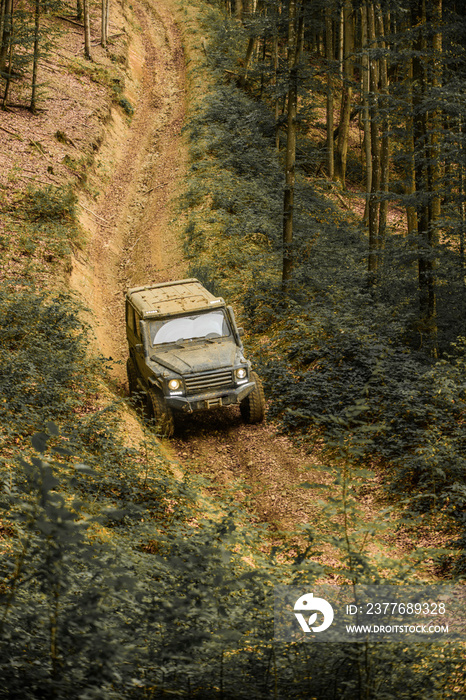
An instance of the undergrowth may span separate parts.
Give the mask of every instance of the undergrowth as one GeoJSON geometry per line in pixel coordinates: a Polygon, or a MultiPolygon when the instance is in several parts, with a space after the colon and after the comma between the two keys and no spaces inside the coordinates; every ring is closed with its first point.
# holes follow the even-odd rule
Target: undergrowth
{"type": "MultiPolygon", "coordinates": [[[[370,547],[387,523],[363,525],[357,497],[371,476],[363,465],[368,451],[396,449],[408,460],[428,434],[434,448],[428,456],[419,452],[414,485],[423,495],[423,509],[441,503],[459,516],[460,470],[456,462],[441,476],[428,465],[443,438],[462,448],[456,420],[446,423],[445,409],[453,399],[461,420],[458,386],[463,369],[463,348],[459,344],[454,359],[443,358],[439,373],[408,345],[402,350],[409,314],[403,300],[388,309],[381,298],[374,299],[363,284],[364,237],[302,177],[298,184],[296,293],[290,300],[279,293],[281,169],[273,148],[273,130],[268,108],[224,81],[223,69],[240,45],[239,27],[208,11],[201,32],[209,31],[207,66],[218,79],[189,126],[193,134],[186,247],[193,271],[216,292],[242,301],[251,344],[268,385],[272,409],[289,432],[306,431],[311,423],[327,435],[333,484],[325,517],[332,528],[302,527],[300,544],[272,544],[233,496],[211,501],[205,494],[206,483],[170,464],[149,426],[139,422],[125,399],[108,400],[103,392],[104,361],[88,357],[89,336],[78,305],[69,295],[40,292],[15,280],[0,289],[0,385],[2,505],[0,615],[0,698],[156,698],[169,695],[201,699],[282,698],[340,700],[359,698],[452,698],[465,691],[461,649],[454,645],[423,645],[406,643],[334,645],[287,644],[273,640],[273,586],[285,584],[309,587],[317,580],[403,583],[416,572],[417,560],[439,554],[422,551],[410,559],[375,561],[370,547]],[[336,566],[316,563],[320,546],[332,546],[338,554],[336,566]],[[401,432],[412,411],[417,411],[409,439],[401,432]],[[419,409],[428,399],[437,410],[434,416],[419,409]],[[444,499],[446,479],[453,491],[449,505],[444,499]],[[222,60],[212,57],[219,36],[222,60]],[[391,428],[398,441],[389,445],[385,437],[391,428]],[[131,444],[131,425],[139,439],[131,444]]],[[[28,191],[8,212],[13,221],[23,221],[40,260],[60,241],[69,248],[80,243],[74,220],[75,197],[70,189],[28,191]]],[[[406,481],[412,462],[393,461],[392,485],[406,481]]],[[[393,455],[381,453],[389,465],[393,455]]]]}
{"type": "Polygon", "coordinates": [[[57,263],[57,268],[68,269],[70,265],[70,254],[84,245],[84,237],[76,217],[76,207],[77,197],[71,185],[63,186],[48,185],[44,187],[29,186],[25,192],[17,193],[14,199],[4,204],[2,208],[4,229],[3,239],[5,252],[3,256],[5,279],[13,272],[18,278],[32,282],[37,279],[37,274],[43,276],[49,274],[50,264],[57,263]]]}
{"type": "MultiPolygon", "coordinates": [[[[409,492],[413,512],[447,512],[459,533],[455,549],[463,547],[466,484],[464,478],[464,420],[466,401],[463,378],[465,357],[464,286],[454,252],[447,244],[439,246],[438,304],[440,359],[433,362],[424,343],[425,331],[418,322],[417,289],[414,271],[415,247],[409,237],[388,235],[377,288],[369,286],[367,276],[367,240],[364,228],[325,197],[325,181],[309,176],[306,159],[301,158],[296,177],[294,235],[294,274],[289,294],[283,295],[280,282],[282,249],[281,243],[284,179],[282,157],[275,150],[274,123],[266,92],[259,100],[258,83],[251,79],[246,92],[228,77],[236,73],[243,57],[247,38],[228,45],[230,35],[237,37],[238,26],[211,11],[202,28],[208,38],[205,66],[212,85],[188,123],[191,144],[191,167],[188,192],[182,203],[189,212],[184,244],[192,272],[218,293],[241,303],[248,343],[266,384],[270,406],[269,415],[278,419],[288,434],[334,439],[333,425],[355,401],[363,401],[365,409],[358,418],[371,434],[361,459],[377,462],[390,498],[405,502],[409,492]]],[[[298,154],[313,151],[303,128],[298,137],[298,154]]],[[[464,559],[453,550],[451,563],[464,573],[464,559]]],[[[313,79],[304,89],[317,87],[313,79]]],[[[301,100],[306,109],[305,89],[301,100]]]]}

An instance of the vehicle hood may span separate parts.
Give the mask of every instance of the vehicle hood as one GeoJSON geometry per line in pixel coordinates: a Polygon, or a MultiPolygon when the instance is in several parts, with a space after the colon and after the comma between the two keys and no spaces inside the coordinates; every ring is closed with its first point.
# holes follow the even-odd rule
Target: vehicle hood
{"type": "Polygon", "coordinates": [[[218,369],[232,366],[241,360],[241,354],[239,349],[234,342],[229,341],[227,342],[205,342],[183,347],[171,347],[165,350],[155,349],[151,354],[151,360],[152,360],[174,372],[182,375],[187,374],[218,369]]]}

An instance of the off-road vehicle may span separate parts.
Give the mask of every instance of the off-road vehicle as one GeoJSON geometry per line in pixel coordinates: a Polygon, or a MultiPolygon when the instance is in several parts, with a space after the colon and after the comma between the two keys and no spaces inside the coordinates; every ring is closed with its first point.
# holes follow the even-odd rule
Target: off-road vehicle
{"type": "Polygon", "coordinates": [[[126,292],[126,329],[129,351],[127,370],[130,394],[135,395],[142,392],[155,421],[164,435],[171,436],[174,430],[174,412],[188,413],[239,403],[242,417],[248,424],[263,421],[265,410],[264,395],[260,379],[244,356],[240,332],[236,325],[233,310],[222,298],[212,295],[196,278],[132,288],[126,292]]]}

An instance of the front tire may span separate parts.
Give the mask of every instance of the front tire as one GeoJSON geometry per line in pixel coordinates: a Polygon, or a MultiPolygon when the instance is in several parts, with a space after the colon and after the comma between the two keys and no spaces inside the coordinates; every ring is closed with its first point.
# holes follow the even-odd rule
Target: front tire
{"type": "Polygon", "coordinates": [[[265,415],[265,398],[262,383],[256,372],[251,372],[251,379],[255,382],[255,386],[251,393],[240,403],[240,409],[243,420],[247,423],[252,424],[263,422],[265,415]]]}
{"type": "Polygon", "coordinates": [[[173,436],[174,432],[174,419],[172,410],[166,403],[163,397],[159,392],[152,388],[148,389],[148,401],[154,422],[161,435],[169,438],[173,436]]]}

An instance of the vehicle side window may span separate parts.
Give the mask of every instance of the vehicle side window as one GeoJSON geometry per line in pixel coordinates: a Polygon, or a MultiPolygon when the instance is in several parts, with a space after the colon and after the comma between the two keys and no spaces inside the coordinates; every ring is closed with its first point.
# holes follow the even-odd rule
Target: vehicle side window
{"type": "Polygon", "coordinates": [[[134,310],[134,331],[138,339],[141,340],[140,321],[141,320],[138,314],[134,310]]]}
{"type": "Polygon", "coordinates": [[[126,309],[126,321],[129,328],[134,332],[134,314],[132,306],[129,304],[127,304],[126,309]]]}

